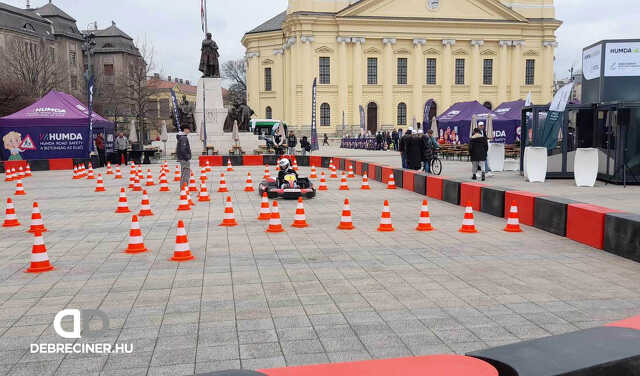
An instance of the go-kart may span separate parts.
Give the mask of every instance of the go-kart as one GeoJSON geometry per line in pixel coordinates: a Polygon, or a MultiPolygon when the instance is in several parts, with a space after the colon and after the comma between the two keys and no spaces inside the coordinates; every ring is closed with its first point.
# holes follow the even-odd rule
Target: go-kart
{"type": "Polygon", "coordinates": [[[299,197],[310,198],[314,198],[316,194],[316,190],[312,182],[307,177],[298,177],[294,174],[289,174],[284,177],[284,182],[279,187],[277,179],[271,178],[264,180],[260,183],[258,191],[261,197],[265,191],[270,199],[278,198],[289,199],[298,199],[299,197]]]}

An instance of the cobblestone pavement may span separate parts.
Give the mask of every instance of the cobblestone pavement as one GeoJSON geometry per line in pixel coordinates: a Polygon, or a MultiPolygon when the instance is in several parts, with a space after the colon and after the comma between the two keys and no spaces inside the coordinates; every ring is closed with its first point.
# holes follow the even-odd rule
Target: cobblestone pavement
{"type": "MultiPolygon", "coordinates": [[[[429,202],[435,233],[414,232],[423,197],[404,190],[389,191],[380,183],[371,180],[372,191],[360,191],[358,178],[350,180],[351,192],[337,191],[338,181],[329,181],[330,190],[305,203],[309,229],[291,229],[296,201],[279,202],[286,233],[265,234],[266,223],[256,219],[260,204],[259,194],[242,192],[247,171],[251,170],[256,188],[264,168],[237,167],[227,175],[239,227],[221,228],[224,195],[215,192],[220,168],[215,169],[209,181],[212,203],[197,203],[191,212],[178,212],[177,183],[170,182],[172,193],[158,192],[158,186],[149,188],[153,216],[140,219],[145,244],[152,252],[134,255],[122,253],[127,246],[131,215],[114,213],[120,188],[127,180],[105,179],[107,193],[93,193],[95,181],[73,181],[69,172],[38,172],[24,182],[27,196],[14,198],[21,227],[0,230],[0,375],[183,375],[239,367],[251,369],[440,353],[459,353],[596,326],[640,313],[640,264],[525,226],[522,234],[504,233],[505,220],[476,212],[477,234],[459,234],[464,208],[437,201],[429,202]],[[110,317],[110,329],[96,337],[66,340],[56,334],[52,325],[55,314],[64,308],[100,309],[110,317]],[[33,237],[26,233],[33,199],[39,202],[48,231],[43,236],[56,271],[36,275],[23,272],[29,262],[33,237]],[[32,343],[73,343],[133,344],[134,354],[31,354],[32,343]],[[184,219],[195,260],[185,263],[170,262],[178,219],[184,219]],[[380,233],[376,231],[384,199],[390,200],[395,233],[380,233]],[[356,231],[336,230],[345,196],[350,198],[356,231]]],[[[0,199],[13,194],[14,184],[0,182],[0,199]]],[[[140,209],[140,193],[128,192],[130,209],[140,209]]],[[[160,166],[152,166],[156,180],[160,166]]]]}

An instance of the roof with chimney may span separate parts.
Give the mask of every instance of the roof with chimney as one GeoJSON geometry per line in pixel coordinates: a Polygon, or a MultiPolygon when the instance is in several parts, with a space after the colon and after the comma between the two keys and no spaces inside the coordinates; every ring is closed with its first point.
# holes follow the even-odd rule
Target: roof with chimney
{"type": "Polygon", "coordinates": [[[49,2],[40,8],[30,9],[30,11],[50,21],[53,28],[53,35],[63,35],[67,37],[79,40],[83,40],[83,37],[76,24],[76,20],[65,12],[53,4],[52,0],[49,0],[49,2]]]}
{"type": "Polygon", "coordinates": [[[282,30],[282,25],[285,21],[287,14],[286,10],[279,14],[263,23],[255,28],[246,33],[248,34],[264,32],[282,30]]]}
{"type": "Polygon", "coordinates": [[[51,22],[35,13],[34,13],[32,9],[22,9],[0,2],[0,29],[10,30],[10,31],[47,39],[53,39],[51,22]]]}
{"type": "Polygon", "coordinates": [[[104,29],[88,30],[84,33],[94,33],[96,45],[93,53],[127,53],[135,55],[140,55],[140,53],[133,42],[133,38],[117,27],[115,22],[113,20],[111,26],[104,29]]]}

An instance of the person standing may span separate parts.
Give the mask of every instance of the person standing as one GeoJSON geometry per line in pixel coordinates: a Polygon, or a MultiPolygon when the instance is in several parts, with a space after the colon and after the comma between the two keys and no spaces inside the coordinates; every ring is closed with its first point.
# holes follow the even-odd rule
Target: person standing
{"type": "Polygon", "coordinates": [[[398,151],[399,144],[399,136],[398,131],[394,129],[392,133],[392,139],[395,152],[396,151],[398,151]]]}
{"type": "Polygon", "coordinates": [[[330,146],[328,140],[328,136],[325,132],[323,139],[323,146],[330,146]]]}
{"type": "Polygon", "coordinates": [[[125,166],[128,162],[128,157],[127,152],[129,144],[127,139],[121,131],[115,141],[115,144],[118,155],[118,162],[121,163],[124,161],[125,166]]]}
{"type": "Polygon", "coordinates": [[[190,127],[184,126],[181,132],[176,135],[177,140],[176,153],[176,157],[181,167],[181,173],[180,188],[181,188],[189,184],[190,176],[190,161],[192,156],[188,136],[190,132],[190,127]]]}
{"type": "Polygon", "coordinates": [[[410,137],[412,132],[412,128],[408,128],[404,135],[400,138],[399,145],[399,149],[401,156],[402,164],[402,168],[406,169],[407,167],[407,156],[406,152],[407,148],[407,141],[409,137],[410,137]]]}
{"type": "Polygon", "coordinates": [[[290,131],[288,138],[287,137],[288,155],[289,155],[293,156],[295,153],[295,148],[297,144],[297,139],[293,131],[290,131]]]}
{"type": "Polygon", "coordinates": [[[413,133],[407,137],[405,146],[406,150],[406,160],[407,168],[411,170],[419,170],[422,168],[422,164],[425,158],[424,157],[425,154],[423,138],[421,134],[411,132],[413,133]]]}
{"type": "Polygon", "coordinates": [[[95,141],[96,148],[98,153],[100,163],[100,167],[102,167],[106,165],[105,146],[104,139],[102,133],[99,133],[96,138],[95,141]]]}
{"type": "Polygon", "coordinates": [[[486,161],[488,149],[488,143],[486,137],[482,135],[481,129],[475,128],[469,144],[469,152],[470,158],[472,162],[472,173],[473,171],[472,179],[477,181],[477,173],[478,169],[482,169],[482,175],[481,177],[482,181],[485,181],[485,169],[484,162],[486,161]]]}
{"type": "MultiPolygon", "coordinates": [[[[491,138],[487,133],[484,122],[480,122],[478,123],[481,134],[486,138],[488,143],[491,138]]],[[[488,158],[487,158],[484,163],[485,171],[487,176],[494,176],[491,173],[490,167],[488,162],[488,158]]]]}
{"type": "Polygon", "coordinates": [[[302,151],[302,156],[306,156],[306,154],[311,152],[311,145],[309,142],[307,137],[305,136],[303,136],[300,142],[300,144],[302,151]]]}
{"type": "Polygon", "coordinates": [[[434,152],[433,147],[430,136],[427,134],[423,134],[421,130],[418,135],[419,135],[422,141],[423,145],[423,169],[425,173],[430,173],[430,162],[433,157],[434,152]]]}

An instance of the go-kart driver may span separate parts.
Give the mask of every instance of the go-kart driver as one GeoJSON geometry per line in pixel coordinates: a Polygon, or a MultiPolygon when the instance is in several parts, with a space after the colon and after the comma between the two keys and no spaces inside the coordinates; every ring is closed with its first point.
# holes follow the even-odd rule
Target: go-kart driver
{"type": "Polygon", "coordinates": [[[296,176],[295,189],[297,186],[298,173],[291,167],[291,162],[286,158],[280,159],[279,165],[280,171],[279,169],[277,183],[280,188],[285,188],[289,183],[285,181],[285,177],[292,174],[296,176]]]}

